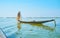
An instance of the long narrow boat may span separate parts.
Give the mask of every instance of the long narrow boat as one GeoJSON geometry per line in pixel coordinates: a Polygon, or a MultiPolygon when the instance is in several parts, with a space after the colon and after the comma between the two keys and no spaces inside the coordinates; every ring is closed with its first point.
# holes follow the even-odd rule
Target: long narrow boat
{"type": "Polygon", "coordinates": [[[39,21],[21,21],[19,20],[20,23],[44,23],[54,21],[54,19],[51,19],[51,20],[39,21]]]}
{"type": "Polygon", "coordinates": [[[21,23],[44,23],[48,22],[55,21],[54,19],[42,21],[21,21],[21,15],[19,11],[17,15],[17,20],[21,23]]]}

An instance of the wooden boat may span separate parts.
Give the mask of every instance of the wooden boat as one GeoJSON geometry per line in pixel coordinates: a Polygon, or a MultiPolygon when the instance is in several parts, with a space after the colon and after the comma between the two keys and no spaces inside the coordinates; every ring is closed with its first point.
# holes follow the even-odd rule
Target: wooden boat
{"type": "Polygon", "coordinates": [[[48,22],[55,21],[54,19],[42,21],[21,21],[21,16],[20,12],[18,12],[17,19],[20,23],[44,23],[48,22]]]}
{"type": "Polygon", "coordinates": [[[44,23],[54,21],[54,19],[51,19],[51,20],[39,21],[23,21],[17,20],[21,23],[44,23]]]}

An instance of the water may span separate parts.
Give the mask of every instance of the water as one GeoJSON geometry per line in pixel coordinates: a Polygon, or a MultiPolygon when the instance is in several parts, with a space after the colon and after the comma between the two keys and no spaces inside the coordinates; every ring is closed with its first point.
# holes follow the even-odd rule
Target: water
{"type": "Polygon", "coordinates": [[[35,20],[38,21],[42,20],[40,21],[50,19],[55,19],[56,23],[56,27],[54,22],[50,22],[41,24],[30,24],[18,23],[15,17],[5,17],[7,18],[3,17],[0,17],[0,27],[4,32],[7,38],[60,38],[60,18],[48,18],[50,17],[46,18],[45,17],[43,18],[36,17],[32,18],[31,17],[29,18],[22,18],[22,20],[29,21],[35,20]]]}

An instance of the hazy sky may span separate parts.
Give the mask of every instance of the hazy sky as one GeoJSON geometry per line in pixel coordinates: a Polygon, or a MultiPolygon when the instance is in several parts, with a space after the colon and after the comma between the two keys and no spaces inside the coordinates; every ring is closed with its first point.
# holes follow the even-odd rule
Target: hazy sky
{"type": "Polygon", "coordinates": [[[16,17],[16,16],[18,12],[18,11],[22,11],[21,12],[22,17],[60,17],[60,0],[0,0],[0,17],[16,17]]]}

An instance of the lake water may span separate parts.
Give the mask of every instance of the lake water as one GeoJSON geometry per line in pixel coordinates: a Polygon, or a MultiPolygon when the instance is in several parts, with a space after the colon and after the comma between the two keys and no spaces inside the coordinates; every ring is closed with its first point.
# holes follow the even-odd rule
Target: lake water
{"type": "Polygon", "coordinates": [[[3,31],[7,38],[60,38],[60,18],[52,18],[48,17],[44,18],[46,17],[40,17],[42,18],[37,17],[31,18],[33,17],[22,18],[22,20],[26,21],[30,21],[34,20],[39,21],[50,19],[55,19],[56,23],[56,27],[54,21],[41,24],[36,24],[35,22],[35,24],[21,23],[17,22],[16,18],[14,17],[0,17],[0,27],[3,31]]]}

